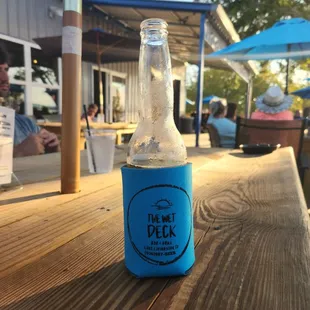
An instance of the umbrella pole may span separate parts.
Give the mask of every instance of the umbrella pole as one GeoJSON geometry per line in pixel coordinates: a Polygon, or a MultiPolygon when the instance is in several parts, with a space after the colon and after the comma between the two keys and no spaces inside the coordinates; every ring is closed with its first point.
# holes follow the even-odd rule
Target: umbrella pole
{"type": "Polygon", "coordinates": [[[247,92],[247,96],[245,112],[245,116],[246,118],[250,118],[251,114],[251,107],[253,92],[253,77],[251,76],[248,82],[247,92]]]}
{"type": "Polygon", "coordinates": [[[289,81],[289,75],[290,61],[291,60],[287,59],[286,74],[286,83],[285,94],[288,95],[289,91],[288,93],[289,81]]]}
{"type": "Polygon", "coordinates": [[[80,126],[81,104],[81,54],[82,32],[82,0],[64,0],[63,30],[62,35],[62,75],[63,79],[62,96],[63,107],[62,118],[62,131],[61,135],[62,139],[61,144],[62,149],[61,156],[61,193],[66,194],[80,192],[80,126]]]}
{"type": "Polygon", "coordinates": [[[100,46],[99,37],[99,33],[97,33],[97,58],[98,72],[99,90],[99,95],[100,113],[102,115],[104,115],[103,106],[103,87],[102,82],[101,65],[101,55],[100,46]]]}

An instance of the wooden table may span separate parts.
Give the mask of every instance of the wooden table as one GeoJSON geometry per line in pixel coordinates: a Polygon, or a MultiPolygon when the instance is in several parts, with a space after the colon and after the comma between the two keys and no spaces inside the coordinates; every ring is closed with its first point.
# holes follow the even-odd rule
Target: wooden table
{"type": "Polygon", "coordinates": [[[19,159],[15,162],[16,173],[29,182],[22,191],[0,199],[0,309],[205,309],[280,309],[310,309],[310,250],[309,219],[292,149],[286,148],[262,157],[249,157],[237,152],[209,149],[189,149],[190,159],[193,163],[195,236],[196,264],[188,277],[152,279],[137,279],[129,275],[124,266],[123,247],[123,221],[120,172],[118,168],[122,163],[116,161],[116,169],[108,175],[88,175],[83,165],[82,192],[74,195],[58,195],[59,181],[49,176],[51,170],[60,164],[53,155],[42,156],[42,162],[35,158],[23,161],[19,159]],[[46,175],[36,174],[45,159],[46,175]],[[38,177],[26,177],[32,173],[38,177]]]}
{"type": "MultiPolygon", "coordinates": [[[[119,145],[122,143],[122,135],[127,134],[133,134],[137,127],[137,124],[126,123],[122,122],[116,123],[102,123],[90,122],[90,127],[93,129],[104,129],[115,130],[116,132],[116,144],[119,145]]],[[[62,123],[60,122],[37,122],[37,125],[49,131],[54,133],[59,136],[60,139],[61,137],[61,133],[62,123]]],[[[86,121],[81,121],[81,133],[80,137],[81,141],[80,142],[81,150],[83,150],[85,141],[84,129],[86,129],[86,121]]]]}
{"type": "MultiPolygon", "coordinates": [[[[310,208],[310,171],[308,168],[306,171],[305,169],[305,174],[304,178],[303,187],[304,193],[308,208],[310,208]]],[[[310,159],[310,137],[308,136],[304,136],[303,144],[303,148],[302,150],[303,154],[306,154],[310,159]]]]}

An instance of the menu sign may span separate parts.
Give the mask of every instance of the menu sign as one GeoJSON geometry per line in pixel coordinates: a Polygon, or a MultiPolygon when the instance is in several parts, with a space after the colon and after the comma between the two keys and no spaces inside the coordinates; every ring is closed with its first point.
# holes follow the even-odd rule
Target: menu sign
{"type": "Polygon", "coordinates": [[[7,184],[11,183],[12,174],[13,170],[13,146],[14,136],[15,114],[15,110],[0,106],[0,184],[7,184]]]}

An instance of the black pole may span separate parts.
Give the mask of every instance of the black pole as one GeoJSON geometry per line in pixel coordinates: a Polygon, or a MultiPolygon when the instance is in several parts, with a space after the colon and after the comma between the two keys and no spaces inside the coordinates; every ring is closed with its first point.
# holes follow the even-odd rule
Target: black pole
{"type": "Polygon", "coordinates": [[[201,117],[203,101],[203,88],[204,82],[203,84],[204,76],[204,58],[205,36],[205,25],[206,13],[202,13],[200,18],[199,51],[199,65],[198,67],[199,69],[197,85],[196,106],[196,122],[195,126],[196,140],[195,146],[199,148],[199,137],[201,129],[201,117]]]}
{"type": "Polygon", "coordinates": [[[288,93],[289,81],[289,73],[290,61],[291,60],[287,59],[286,75],[286,83],[285,94],[288,95],[289,91],[288,93]]]}

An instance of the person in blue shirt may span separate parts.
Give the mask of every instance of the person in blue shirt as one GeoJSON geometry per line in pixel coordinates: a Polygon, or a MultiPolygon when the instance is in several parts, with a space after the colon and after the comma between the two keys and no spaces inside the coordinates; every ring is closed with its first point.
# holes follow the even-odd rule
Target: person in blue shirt
{"type": "Polygon", "coordinates": [[[225,99],[219,99],[221,100],[216,99],[216,100],[210,102],[210,110],[211,114],[208,120],[208,124],[211,124],[217,129],[222,147],[229,148],[234,148],[235,146],[236,128],[236,124],[232,121],[226,118],[225,118],[227,106],[227,103],[225,99]]]}
{"type": "MultiPolygon", "coordinates": [[[[25,116],[15,113],[15,120],[14,143],[14,157],[19,157],[37,155],[42,154],[48,152],[56,152],[60,150],[59,140],[55,134],[48,131],[37,126],[32,120],[25,116]]],[[[0,103],[1,105],[9,107],[5,99],[8,95],[9,91],[9,78],[8,74],[9,66],[8,55],[5,49],[0,45],[0,103]]]]}

